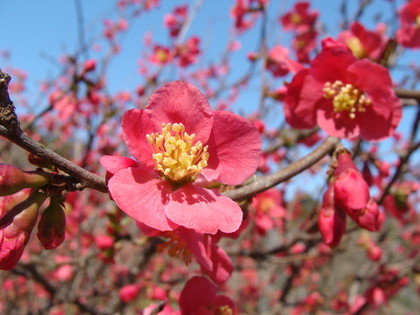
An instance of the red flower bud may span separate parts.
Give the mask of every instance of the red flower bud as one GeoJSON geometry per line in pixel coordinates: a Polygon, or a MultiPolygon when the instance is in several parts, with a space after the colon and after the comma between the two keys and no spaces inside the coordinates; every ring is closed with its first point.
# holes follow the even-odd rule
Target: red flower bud
{"type": "Polygon", "coordinates": [[[0,196],[5,196],[13,194],[25,188],[31,188],[40,187],[44,186],[49,183],[50,177],[48,173],[35,171],[33,172],[25,172],[13,166],[5,164],[0,164],[0,196]]]}
{"type": "Polygon", "coordinates": [[[38,231],[37,236],[40,241],[46,250],[57,248],[64,241],[65,237],[66,218],[63,206],[60,202],[60,197],[51,197],[50,201],[50,205],[42,212],[41,218],[38,224],[38,231]]]}
{"type": "Polygon", "coordinates": [[[357,224],[361,227],[370,231],[377,231],[381,228],[384,217],[382,212],[380,212],[377,203],[372,199],[370,199],[366,206],[362,211],[354,212],[350,216],[356,224],[357,224]]]}
{"type": "Polygon", "coordinates": [[[342,237],[345,232],[346,226],[346,217],[345,213],[338,208],[334,206],[334,190],[333,185],[329,185],[328,190],[324,193],[322,206],[319,214],[318,221],[318,226],[322,236],[324,243],[332,247],[336,247],[339,243],[342,237]]]}
{"type": "Polygon", "coordinates": [[[86,61],[85,61],[83,65],[83,73],[85,73],[95,70],[96,66],[96,62],[95,59],[90,59],[86,61]]]}
{"type": "Polygon", "coordinates": [[[338,155],[338,166],[335,171],[334,192],[334,198],[337,205],[344,211],[351,216],[364,209],[370,199],[369,188],[361,173],[357,169],[353,162],[349,153],[345,152],[338,155]]]}
{"type": "Polygon", "coordinates": [[[0,219],[0,269],[4,270],[8,270],[12,269],[20,258],[28,241],[33,228],[37,220],[39,208],[47,197],[37,191],[32,192],[28,197],[29,191],[25,190],[17,193],[18,197],[14,201],[9,203],[7,198],[14,198],[14,195],[1,198],[4,202],[0,202],[1,206],[7,205],[4,207],[0,207],[0,211],[3,215],[0,219]],[[26,196],[27,198],[19,203],[15,203],[25,198],[26,196]]]}

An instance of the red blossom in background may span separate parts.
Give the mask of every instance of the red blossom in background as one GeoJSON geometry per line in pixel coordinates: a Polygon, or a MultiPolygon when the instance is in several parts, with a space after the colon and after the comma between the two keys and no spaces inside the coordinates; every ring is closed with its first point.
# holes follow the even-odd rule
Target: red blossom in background
{"type": "Polygon", "coordinates": [[[352,52],[355,57],[360,59],[367,58],[371,59],[374,61],[378,61],[380,57],[381,57],[387,41],[386,37],[379,31],[372,31],[366,30],[362,24],[358,22],[353,22],[350,27],[350,30],[345,30],[339,34],[337,40],[346,44],[352,52]]]}
{"type": "Polygon", "coordinates": [[[420,0],[412,0],[406,2],[399,13],[400,27],[397,31],[396,36],[398,43],[405,47],[415,49],[420,48],[420,0]]]}
{"type": "MultiPolygon", "coordinates": [[[[131,153],[139,163],[139,167],[127,167],[127,158],[105,156],[101,158],[102,165],[110,172],[114,174],[108,182],[110,194],[120,208],[137,221],[159,230],[169,231],[181,226],[203,233],[215,234],[218,230],[229,233],[237,230],[242,220],[242,212],[236,203],[214,191],[192,184],[200,174],[210,181],[216,180],[226,184],[239,184],[256,171],[260,157],[261,140],[258,132],[250,121],[230,113],[222,111],[212,112],[206,98],[192,85],[178,81],[169,83],[156,91],[151,97],[146,110],[136,109],[128,111],[123,118],[122,127],[125,141],[131,153]]],[[[129,161],[129,166],[136,163],[129,161]]]]}
{"type": "Polygon", "coordinates": [[[344,138],[353,139],[357,137],[371,141],[379,141],[392,135],[401,118],[402,110],[400,102],[392,90],[392,83],[388,70],[367,60],[357,60],[348,49],[328,40],[323,42],[323,50],[311,63],[311,68],[299,71],[288,86],[284,104],[284,111],[287,122],[292,126],[299,129],[306,129],[313,128],[318,124],[328,135],[344,138]]]}

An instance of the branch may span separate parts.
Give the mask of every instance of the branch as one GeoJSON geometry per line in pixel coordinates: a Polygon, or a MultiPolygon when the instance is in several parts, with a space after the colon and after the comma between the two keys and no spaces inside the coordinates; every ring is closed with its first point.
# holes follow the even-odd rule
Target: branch
{"type": "Polygon", "coordinates": [[[87,187],[95,189],[102,192],[108,192],[106,184],[103,178],[84,169],[61,156],[29,137],[21,128],[15,112],[15,108],[8,94],[8,84],[10,81],[10,76],[4,73],[0,69],[0,136],[2,136],[29,152],[35,155],[75,178],[82,184],[80,189],[87,187]]]}
{"type": "Polygon", "coordinates": [[[327,137],[324,141],[318,148],[308,155],[291,164],[275,173],[257,178],[257,179],[250,184],[230,191],[225,192],[222,194],[236,201],[244,200],[279,184],[304,171],[319,161],[325,156],[331,152],[340,141],[338,138],[332,137],[327,137]]]}
{"type": "Polygon", "coordinates": [[[404,99],[414,99],[418,101],[420,101],[420,90],[409,90],[398,88],[394,88],[394,91],[397,97],[404,99]]]}

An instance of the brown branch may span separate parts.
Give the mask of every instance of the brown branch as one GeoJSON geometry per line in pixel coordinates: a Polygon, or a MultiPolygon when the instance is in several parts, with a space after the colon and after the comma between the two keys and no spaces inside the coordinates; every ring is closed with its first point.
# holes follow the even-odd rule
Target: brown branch
{"type": "Polygon", "coordinates": [[[420,101],[420,90],[409,90],[398,88],[394,88],[394,91],[397,97],[404,99],[414,99],[418,101],[420,101]]]}
{"type": "Polygon", "coordinates": [[[338,138],[332,137],[328,137],[320,146],[311,153],[286,167],[272,174],[259,177],[250,184],[230,191],[225,192],[222,194],[236,201],[247,199],[255,195],[279,184],[304,171],[319,161],[325,156],[331,152],[340,141],[338,138]]]}
{"type": "Polygon", "coordinates": [[[0,69],[0,135],[6,138],[20,147],[44,160],[73,177],[75,177],[81,184],[80,189],[87,187],[95,189],[102,192],[108,192],[107,187],[104,179],[103,178],[84,169],[61,156],[34,140],[21,130],[19,121],[18,121],[13,103],[10,99],[8,92],[8,84],[10,81],[10,76],[4,73],[0,69]]]}

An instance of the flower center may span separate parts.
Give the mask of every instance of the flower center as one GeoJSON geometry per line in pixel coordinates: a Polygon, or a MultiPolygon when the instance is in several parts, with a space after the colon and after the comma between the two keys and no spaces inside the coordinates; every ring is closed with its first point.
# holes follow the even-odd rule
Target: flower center
{"type": "Polygon", "coordinates": [[[420,14],[416,16],[416,24],[417,28],[420,28],[420,14]]]}
{"type": "Polygon", "coordinates": [[[230,306],[226,305],[222,305],[224,306],[220,306],[216,308],[215,313],[215,314],[220,315],[232,315],[233,313],[233,311],[230,306]]]}
{"type": "Polygon", "coordinates": [[[175,233],[167,231],[163,233],[163,237],[168,238],[166,242],[158,244],[157,247],[158,252],[162,252],[165,248],[168,248],[168,253],[170,257],[177,257],[183,260],[187,266],[192,260],[192,254],[191,252],[184,241],[178,237],[175,233]]]}
{"type": "Polygon", "coordinates": [[[329,82],[325,82],[323,90],[324,92],[324,98],[328,99],[332,99],[333,106],[334,112],[338,113],[345,111],[349,112],[349,117],[353,119],[355,118],[357,112],[365,112],[366,110],[365,106],[371,105],[371,100],[364,95],[363,92],[358,89],[349,83],[345,84],[341,81],[338,80],[333,83],[329,82]]]}
{"type": "Polygon", "coordinates": [[[361,42],[357,37],[353,36],[353,37],[347,39],[346,42],[347,45],[350,49],[355,57],[359,59],[365,58],[367,55],[367,54],[361,42]]]}
{"type": "Polygon", "coordinates": [[[151,146],[154,152],[152,156],[156,163],[155,169],[160,173],[162,177],[179,186],[186,183],[194,181],[200,173],[208,164],[209,153],[207,151],[209,146],[203,146],[200,140],[194,144],[195,133],[190,135],[185,132],[185,126],[181,123],[168,124],[162,123],[162,134],[154,133],[145,135],[148,142],[151,146]]]}

